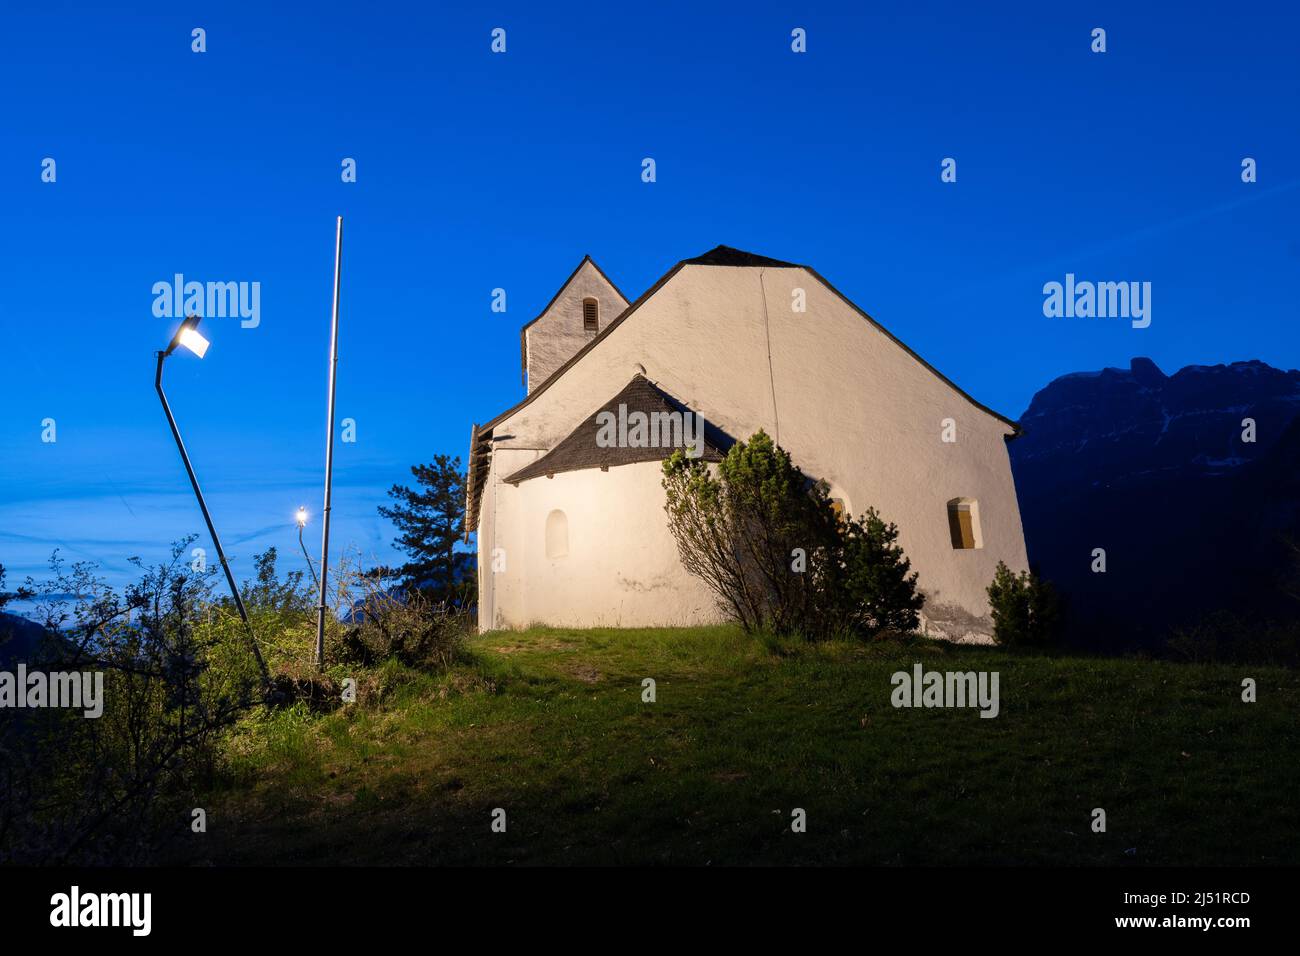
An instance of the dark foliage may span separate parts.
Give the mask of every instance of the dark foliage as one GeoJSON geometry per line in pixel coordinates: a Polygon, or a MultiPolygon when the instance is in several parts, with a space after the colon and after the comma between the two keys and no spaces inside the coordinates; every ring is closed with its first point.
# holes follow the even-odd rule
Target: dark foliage
{"type": "Polygon", "coordinates": [[[999,561],[994,579],[987,589],[994,628],[994,636],[999,644],[1014,647],[1043,647],[1054,643],[1059,639],[1063,620],[1059,598],[1051,583],[1043,580],[1032,570],[1013,574],[1004,562],[999,561]]]}
{"type": "Polygon", "coordinates": [[[748,631],[800,635],[813,640],[842,635],[872,636],[883,631],[914,631],[923,599],[916,591],[916,577],[897,542],[897,528],[870,509],[860,518],[837,514],[823,485],[811,481],[793,464],[788,454],[760,430],[748,441],[734,444],[714,474],[706,463],[677,452],[663,466],[669,524],[685,567],[705,582],[731,617],[748,631]]]}
{"type": "Polygon", "coordinates": [[[341,631],[339,662],[368,666],[392,659],[411,667],[429,670],[440,670],[451,664],[460,650],[462,640],[469,630],[470,620],[467,611],[449,602],[434,600],[421,590],[413,589],[398,596],[376,590],[368,594],[360,608],[360,623],[347,626],[341,631]]]}
{"type": "Polygon", "coordinates": [[[378,513],[396,524],[399,533],[392,543],[410,559],[397,569],[381,569],[380,576],[400,578],[405,587],[426,591],[436,599],[462,601],[473,593],[473,567],[464,554],[456,551],[455,546],[464,536],[465,473],[457,456],[437,455],[432,464],[415,465],[411,469],[417,486],[395,485],[387,493],[396,502],[392,507],[381,506],[378,513]]]}
{"type": "Polygon", "coordinates": [[[197,570],[182,559],[193,538],[174,544],[170,560],[150,569],[132,558],[142,577],[120,594],[106,586],[87,562],[66,567],[55,552],[49,580],[25,585],[37,602],[37,615],[50,637],[39,656],[24,663],[47,672],[83,672],[103,674],[102,715],[89,718],[75,708],[0,711],[0,859],[8,862],[74,864],[130,863],[148,859],[158,846],[188,831],[193,792],[213,771],[218,736],[247,709],[260,702],[262,687],[238,622],[210,600],[211,569],[197,570]]]}

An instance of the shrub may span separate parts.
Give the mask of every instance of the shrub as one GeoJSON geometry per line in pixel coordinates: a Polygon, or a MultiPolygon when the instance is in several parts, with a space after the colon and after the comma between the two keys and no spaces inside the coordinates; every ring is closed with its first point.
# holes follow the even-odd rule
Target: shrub
{"type": "Polygon", "coordinates": [[[1054,587],[1031,570],[1013,574],[1005,563],[999,561],[993,581],[987,589],[994,628],[994,636],[998,643],[1007,646],[1044,646],[1055,642],[1060,635],[1061,621],[1060,602],[1054,587]]]}
{"type": "Polygon", "coordinates": [[[397,594],[381,590],[370,590],[353,615],[361,620],[342,629],[337,656],[340,662],[368,665],[395,659],[409,667],[426,670],[441,670],[450,665],[459,653],[470,626],[469,611],[449,602],[433,600],[426,592],[414,588],[397,594]]]}
{"type": "Polygon", "coordinates": [[[869,508],[862,519],[849,519],[843,523],[839,537],[840,551],[837,559],[829,566],[841,570],[845,579],[841,598],[831,603],[837,608],[842,607],[845,618],[843,624],[852,630],[873,635],[884,631],[907,633],[917,629],[924,598],[916,590],[917,575],[910,572],[910,562],[897,542],[898,528],[892,523],[886,523],[873,508],[869,508]]]}
{"type": "Polygon", "coordinates": [[[1165,651],[1176,658],[1196,662],[1223,662],[1272,665],[1295,668],[1300,665],[1300,621],[1268,618],[1249,613],[1220,610],[1206,615],[1195,622],[1175,629],[1165,643],[1165,651]]]}
{"type": "Polygon", "coordinates": [[[705,462],[677,452],[664,464],[665,508],[683,565],[714,592],[722,608],[749,633],[800,634],[811,641],[846,634],[870,636],[885,630],[909,631],[916,628],[923,599],[915,590],[916,577],[897,542],[897,529],[871,509],[860,519],[836,515],[823,484],[811,482],[792,462],[790,455],[761,430],[748,441],[735,443],[718,467],[716,477],[705,462]]]}
{"type": "MultiPolygon", "coordinates": [[[[274,547],[255,557],[256,577],[242,588],[252,628],[275,670],[269,695],[232,598],[212,592],[216,569],[188,564],[190,537],[173,545],[169,560],[151,568],[132,557],[141,577],[120,592],[106,585],[89,562],[68,566],[54,553],[49,580],[27,582],[14,596],[0,590],[0,605],[15,596],[32,600],[42,639],[22,656],[29,666],[43,670],[103,672],[103,714],[86,720],[77,709],[0,709],[0,864],[129,865],[155,860],[167,841],[187,832],[182,822],[221,765],[223,736],[263,703],[274,702],[306,715],[339,707],[340,688],[335,675],[317,673],[314,660],[315,612],[299,571],[278,577],[274,547]]],[[[457,652],[468,614],[414,592],[400,600],[371,586],[359,602],[351,589],[365,576],[348,568],[330,591],[337,609],[325,621],[333,661],[349,648],[364,658],[428,668],[445,666],[457,652]],[[340,623],[338,604],[349,610],[354,626],[340,623]]],[[[391,666],[363,676],[362,687],[378,701],[395,688],[400,674],[391,666]]]]}
{"type": "MultiPolygon", "coordinates": [[[[277,673],[287,668],[291,671],[298,666],[312,663],[317,618],[314,593],[301,570],[288,570],[282,578],[277,567],[278,550],[273,546],[253,557],[255,576],[253,580],[244,580],[240,588],[250,623],[270,669],[277,673]]],[[[216,601],[233,619],[235,609],[229,596],[219,596],[216,601]]],[[[278,700],[283,705],[295,697],[278,700]]],[[[285,689],[277,681],[276,686],[281,692],[285,689]]],[[[334,621],[327,621],[327,626],[333,626],[334,621]]]]}
{"type": "Polygon", "coordinates": [[[27,864],[127,864],[141,862],[177,831],[196,788],[209,780],[217,762],[219,737],[261,699],[262,685],[248,651],[245,631],[212,597],[209,585],[213,570],[195,571],[184,559],[193,537],[173,545],[170,560],[150,569],[132,558],[142,577],[119,594],[105,584],[88,562],[66,567],[55,552],[49,580],[26,584],[49,640],[28,664],[40,670],[100,673],[103,681],[102,715],[88,720],[75,709],[0,710],[0,862],[27,864]],[[220,661],[239,661],[240,667],[224,668],[220,661]]]}

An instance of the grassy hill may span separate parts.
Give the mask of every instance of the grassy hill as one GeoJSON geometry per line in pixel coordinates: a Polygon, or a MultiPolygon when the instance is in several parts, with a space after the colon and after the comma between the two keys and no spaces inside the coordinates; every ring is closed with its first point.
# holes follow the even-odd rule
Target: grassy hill
{"type": "Polygon", "coordinates": [[[1300,780],[1296,751],[1300,674],[1272,668],[1028,655],[926,642],[767,647],[731,628],[706,629],[500,632],[473,638],[464,661],[442,675],[419,674],[394,664],[358,673],[359,702],[329,714],[312,714],[303,705],[246,723],[232,741],[228,773],[206,801],[210,828],[178,848],[180,861],[225,863],[974,864],[1296,864],[1300,842],[1293,802],[1300,780]],[[1001,714],[982,720],[976,710],[894,709],[890,675],[919,661],[928,669],[999,671],[1001,714]],[[1256,678],[1259,703],[1241,702],[1241,678],[1256,678]],[[490,832],[491,812],[506,809],[507,833],[490,832]],[[791,810],[807,812],[807,833],[791,833],[791,810]],[[1091,832],[1091,811],[1106,809],[1107,833],[1091,832]],[[657,702],[642,703],[642,679],[655,679],[657,702]]]}

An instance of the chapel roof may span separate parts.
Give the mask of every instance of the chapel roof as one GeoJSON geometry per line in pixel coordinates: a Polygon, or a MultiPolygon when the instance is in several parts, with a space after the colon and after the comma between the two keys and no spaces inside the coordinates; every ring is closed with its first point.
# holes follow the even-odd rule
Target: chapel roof
{"type": "MultiPolygon", "coordinates": [[[[625,387],[594,411],[567,436],[540,458],[506,477],[505,482],[515,484],[533,478],[598,467],[604,469],[614,466],[667,459],[677,449],[660,444],[631,448],[626,442],[609,446],[599,442],[602,412],[614,415],[613,421],[626,421],[635,412],[643,413],[648,421],[656,421],[651,415],[679,413],[692,416],[683,421],[692,423],[692,427],[683,427],[682,441],[689,441],[694,434],[693,418],[701,413],[688,408],[638,372],[625,387]]],[[[721,461],[734,439],[706,422],[704,426],[704,445],[702,457],[705,461],[721,461]]]]}
{"type": "MultiPolygon", "coordinates": [[[[803,268],[863,319],[978,410],[1002,422],[1011,429],[1008,439],[1017,437],[1022,430],[1019,424],[979,402],[945,376],[837,289],[811,266],[787,262],[720,245],[696,257],[680,261],[644,292],[536,388],[531,391],[520,401],[485,424],[472,426],[466,498],[466,536],[477,527],[479,504],[491,456],[494,428],[537,399],[588,353],[595,348],[684,268],[690,266],[733,266],[767,268],[803,268]]],[[[564,286],[578,273],[576,269],[564,286]]],[[[590,259],[585,257],[579,268],[590,259]]]]}
{"type": "Polygon", "coordinates": [[[741,267],[763,267],[800,268],[796,264],[740,250],[724,245],[718,246],[696,257],[684,260],[682,264],[741,267]]]}

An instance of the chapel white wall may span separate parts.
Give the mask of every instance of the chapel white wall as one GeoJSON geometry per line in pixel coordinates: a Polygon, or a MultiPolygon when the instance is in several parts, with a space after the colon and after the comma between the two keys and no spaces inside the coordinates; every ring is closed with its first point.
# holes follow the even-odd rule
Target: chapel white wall
{"type": "MultiPolygon", "coordinates": [[[[713,596],[702,582],[685,572],[664,518],[660,463],[642,463],[563,473],[513,484],[495,484],[493,508],[499,520],[485,525],[479,535],[503,550],[504,568],[490,575],[481,588],[480,628],[523,628],[535,624],[583,627],[685,626],[722,621],[713,596]],[[562,510],[567,520],[567,553],[557,557],[547,555],[546,526],[549,513],[562,510]]],[[[505,455],[511,469],[524,466],[523,456],[505,455]]]]}
{"type": "MultiPolygon", "coordinates": [[[[806,473],[826,480],[858,515],[870,504],[900,527],[900,540],[927,596],[927,621],[954,636],[987,630],[987,587],[999,558],[1017,571],[1028,564],[1005,439],[1011,427],[968,402],[804,269],[687,265],[533,401],[496,426],[495,434],[512,436],[495,447],[492,470],[504,469],[509,448],[531,449],[508,466],[513,471],[562,439],[644,366],[646,376],[736,438],[744,439],[761,427],[782,444],[806,473]],[[953,550],[945,503],[961,496],[979,501],[982,549],[953,550]],[[941,442],[944,418],[956,422],[956,443],[941,442]],[[804,289],[806,312],[792,311],[792,290],[804,289]]],[[[505,528],[520,549],[542,545],[522,530],[542,526],[555,498],[582,487],[602,514],[609,505],[606,489],[649,496],[644,516],[611,525],[605,544],[629,580],[650,580],[678,558],[662,512],[663,493],[656,480],[623,488],[599,481],[640,466],[626,466],[573,479],[533,479],[507,492],[494,480],[497,537],[505,528]]],[[[632,613],[655,604],[597,590],[547,602],[527,590],[497,582],[494,618],[518,627],[537,622],[589,627],[618,617],[625,625],[650,623],[632,613]]],[[[576,514],[581,503],[566,497],[576,514]]]]}

